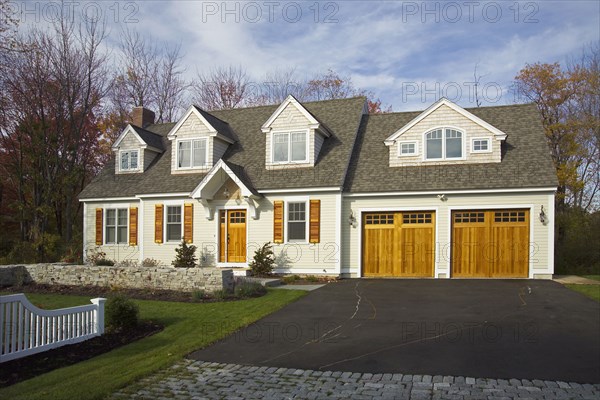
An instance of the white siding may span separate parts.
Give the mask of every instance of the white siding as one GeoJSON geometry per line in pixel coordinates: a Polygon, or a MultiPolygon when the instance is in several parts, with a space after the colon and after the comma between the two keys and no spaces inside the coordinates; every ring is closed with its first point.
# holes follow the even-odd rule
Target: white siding
{"type": "Polygon", "coordinates": [[[493,133],[484,128],[447,106],[443,105],[399,137],[393,145],[389,146],[390,166],[401,166],[414,165],[418,163],[423,163],[425,147],[424,138],[424,134],[433,128],[442,127],[451,127],[458,128],[463,131],[466,136],[464,150],[465,148],[465,160],[436,160],[435,164],[480,163],[501,162],[501,141],[495,139],[493,133]],[[492,151],[488,153],[471,153],[472,138],[489,138],[491,149],[492,151]],[[408,156],[398,157],[398,151],[399,143],[405,141],[418,142],[418,153],[414,156],[408,156]]]}
{"type": "MultiPolygon", "coordinates": [[[[138,202],[120,201],[114,201],[102,203],[96,202],[88,202],[86,207],[87,213],[84,217],[85,218],[84,249],[97,249],[102,252],[106,253],[106,258],[116,261],[131,260],[138,261],[140,256],[140,245],[141,216],[138,202]],[[106,218],[106,208],[125,208],[129,209],[131,207],[138,207],[138,246],[129,246],[129,243],[115,245],[111,244],[96,246],[95,238],[96,220],[96,208],[103,208],[103,218],[106,218]]],[[[105,231],[105,227],[103,222],[103,235],[105,231]]],[[[84,260],[86,255],[84,253],[84,260]]]]}
{"type": "Polygon", "coordinates": [[[447,202],[440,201],[435,194],[396,197],[347,197],[343,198],[342,215],[342,241],[344,245],[342,255],[342,275],[347,276],[359,276],[361,265],[361,212],[380,210],[432,210],[436,212],[436,254],[435,277],[450,277],[450,245],[451,241],[450,222],[451,211],[457,209],[488,209],[521,207],[530,209],[531,230],[530,235],[530,277],[553,274],[553,261],[550,254],[553,243],[549,242],[550,235],[553,230],[554,216],[550,216],[550,224],[544,225],[540,222],[539,215],[542,204],[545,210],[550,210],[554,200],[553,195],[545,192],[532,192],[528,193],[457,194],[446,194],[447,202]],[[359,224],[356,228],[350,226],[347,219],[352,211],[359,224]]]}
{"type": "MultiPolygon", "coordinates": [[[[250,210],[245,202],[237,204],[234,193],[230,188],[232,195],[229,200],[214,200],[211,204],[215,207],[214,220],[207,220],[205,208],[197,201],[187,198],[175,199],[171,198],[144,200],[144,217],[146,221],[144,225],[144,258],[154,258],[170,265],[175,255],[175,249],[179,243],[166,243],[158,244],[154,243],[154,210],[156,204],[175,204],[194,203],[194,239],[193,244],[198,247],[197,255],[199,259],[204,255],[207,264],[215,264],[218,259],[218,240],[219,224],[218,217],[220,209],[247,209],[247,263],[251,261],[256,249],[265,243],[273,241],[273,201],[294,199],[298,196],[273,195],[258,200],[259,219],[252,219],[250,210]]],[[[336,243],[336,225],[335,195],[331,194],[314,193],[303,197],[307,199],[321,199],[321,239],[319,244],[299,243],[274,244],[274,251],[277,256],[282,250],[287,252],[290,262],[287,269],[281,272],[307,274],[336,274],[336,261],[341,257],[340,250],[340,245],[336,243]]],[[[232,264],[218,264],[225,267],[232,264]]]]}
{"type": "Polygon", "coordinates": [[[221,158],[226,151],[229,145],[228,143],[222,140],[217,138],[213,138],[212,143],[212,156],[211,165],[213,165],[217,163],[221,158]]]}
{"type": "Polygon", "coordinates": [[[152,162],[158,155],[159,154],[154,151],[145,149],[142,153],[140,162],[141,164],[143,159],[143,162],[144,170],[146,170],[152,162]]]}

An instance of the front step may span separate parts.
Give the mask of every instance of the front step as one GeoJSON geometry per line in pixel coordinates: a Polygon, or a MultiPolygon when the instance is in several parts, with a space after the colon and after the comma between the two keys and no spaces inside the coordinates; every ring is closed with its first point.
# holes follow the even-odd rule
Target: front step
{"type": "Polygon", "coordinates": [[[224,267],[232,270],[234,276],[244,277],[248,277],[251,276],[251,270],[250,268],[236,267],[224,267]]]}

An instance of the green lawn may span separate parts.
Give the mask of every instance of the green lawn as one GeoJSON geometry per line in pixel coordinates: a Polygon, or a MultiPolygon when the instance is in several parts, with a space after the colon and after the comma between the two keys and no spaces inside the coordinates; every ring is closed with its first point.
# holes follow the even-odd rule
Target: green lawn
{"type": "Polygon", "coordinates": [[[600,285],[593,285],[571,284],[567,285],[567,287],[573,290],[583,294],[588,297],[597,301],[600,302],[600,285]]]}
{"type": "MultiPolygon", "coordinates": [[[[270,290],[268,294],[259,298],[240,301],[201,304],[148,301],[136,301],[139,305],[141,319],[156,321],[164,325],[165,329],[157,334],[83,362],[51,372],[0,390],[0,399],[26,400],[45,399],[101,399],[142,377],[171,365],[193,350],[204,347],[300,298],[306,292],[286,290],[270,290]]],[[[71,296],[28,294],[28,298],[35,304],[47,308],[59,308],[85,304],[89,304],[89,297],[71,296]]]]}

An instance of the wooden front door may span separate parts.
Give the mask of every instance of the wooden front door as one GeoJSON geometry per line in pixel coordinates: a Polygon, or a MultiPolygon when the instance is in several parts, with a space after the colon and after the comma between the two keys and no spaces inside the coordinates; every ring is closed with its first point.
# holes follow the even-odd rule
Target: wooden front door
{"type": "Polygon", "coordinates": [[[370,277],[433,277],[434,272],[435,242],[435,213],[431,211],[420,212],[389,212],[367,213],[363,215],[363,276],[370,277]]]}
{"type": "Polygon", "coordinates": [[[528,278],[529,264],[529,210],[474,210],[472,211],[453,211],[452,216],[452,277],[489,278],[528,278]]]}
{"type": "Polygon", "coordinates": [[[243,263],[246,262],[246,210],[221,210],[219,214],[219,262],[243,263]]]}

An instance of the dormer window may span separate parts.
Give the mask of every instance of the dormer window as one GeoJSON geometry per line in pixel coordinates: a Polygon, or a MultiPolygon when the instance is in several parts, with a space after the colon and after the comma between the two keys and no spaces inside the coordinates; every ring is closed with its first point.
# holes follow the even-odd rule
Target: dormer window
{"type": "Polygon", "coordinates": [[[177,141],[177,165],[179,169],[201,168],[206,166],[208,157],[207,154],[207,138],[200,138],[202,139],[184,140],[177,141]]]}
{"type": "Polygon", "coordinates": [[[463,158],[463,132],[452,128],[439,128],[434,130],[430,131],[425,134],[425,159],[430,160],[459,159],[463,158]]]}
{"type": "Polygon", "coordinates": [[[120,171],[134,171],[138,170],[138,166],[139,152],[138,150],[130,150],[126,151],[120,151],[120,171]]]}
{"type": "Polygon", "coordinates": [[[308,153],[307,148],[308,140],[307,142],[308,131],[293,131],[291,132],[280,132],[272,134],[273,150],[272,160],[274,164],[295,163],[308,162],[307,155],[308,153]]]}

